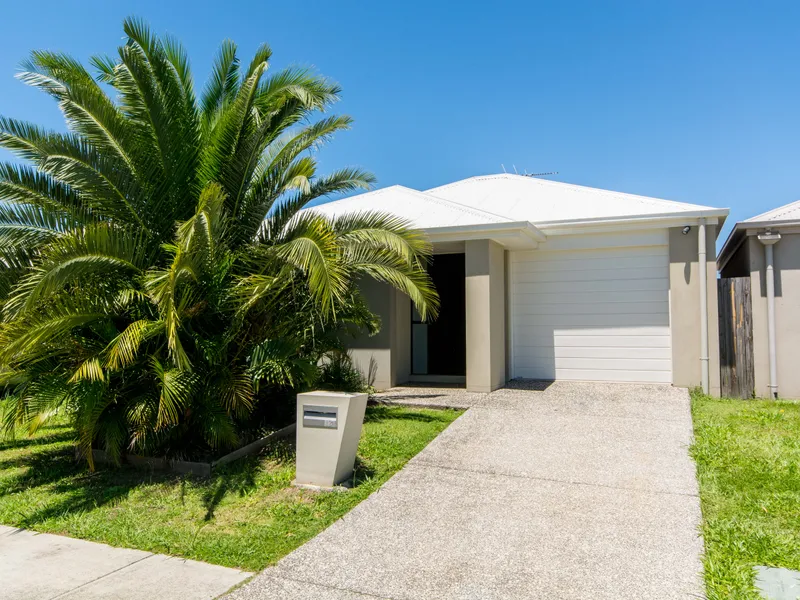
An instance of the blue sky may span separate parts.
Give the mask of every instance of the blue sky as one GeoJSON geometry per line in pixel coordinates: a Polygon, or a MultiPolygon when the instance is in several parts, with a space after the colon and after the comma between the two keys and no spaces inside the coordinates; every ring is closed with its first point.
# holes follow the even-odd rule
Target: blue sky
{"type": "Polygon", "coordinates": [[[800,198],[800,3],[794,2],[511,2],[303,2],[127,2],[8,2],[0,45],[0,113],[61,129],[60,116],[52,100],[13,79],[19,63],[33,47],[66,51],[83,60],[95,53],[112,53],[121,39],[121,19],[132,14],[145,18],[157,32],[170,32],[182,40],[189,50],[198,82],[203,82],[219,42],[226,37],[236,40],[246,57],[264,40],[274,48],[274,65],[308,64],[341,83],[345,92],[337,110],[355,117],[354,130],[341,134],[322,155],[323,168],[360,164],[376,173],[381,187],[398,183],[422,189],[477,174],[500,172],[501,164],[530,172],[559,171],[556,180],[689,202],[731,207],[730,223],[800,198]]]}

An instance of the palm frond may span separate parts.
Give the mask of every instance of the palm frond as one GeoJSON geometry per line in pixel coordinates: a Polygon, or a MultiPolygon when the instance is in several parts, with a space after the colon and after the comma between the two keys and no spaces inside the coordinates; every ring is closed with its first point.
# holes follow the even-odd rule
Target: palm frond
{"type": "Polygon", "coordinates": [[[346,262],[354,276],[365,275],[379,281],[387,283],[404,293],[409,297],[424,320],[434,318],[438,315],[439,305],[439,299],[430,276],[416,265],[407,263],[402,256],[382,248],[371,247],[367,245],[361,245],[356,247],[348,247],[347,252],[348,256],[346,262]]]}
{"type": "Polygon", "coordinates": [[[148,339],[164,331],[164,324],[159,321],[154,321],[147,319],[141,319],[131,323],[116,337],[109,343],[104,352],[105,358],[105,367],[114,370],[129,366],[136,362],[141,344],[148,339]]]}
{"type": "Polygon", "coordinates": [[[178,424],[181,415],[190,403],[198,383],[197,379],[193,374],[178,370],[165,368],[155,356],[151,360],[151,367],[159,383],[160,389],[160,395],[156,427],[163,427],[178,424]]]}
{"type": "Polygon", "coordinates": [[[105,376],[100,361],[96,356],[83,362],[74,373],[67,383],[75,383],[81,381],[105,381],[105,376]]]}
{"type": "Polygon", "coordinates": [[[347,289],[349,283],[346,270],[341,261],[341,250],[334,231],[329,221],[324,217],[313,214],[300,215],[285,233],[280,243],[274,247],[275,255],[287,264],[303,273],[307,277],[310,292],[325,313],[334,307],[334,303],[342,298],[347,289]]]}
{"type": "Polygon", "coordinates": [[[71,230],[59,236],[42,250],[43,258],[19,283],[3,308],[8,316],[17,316],[32,309],[40,299],[61,289],[67,284],[80,281],[88,277],[109,276],[121,273],[134,274],[140,272],[145,263],[146,246],[142,242],[141,234],[130,231],[119,230],[109,224],[100,224],[77,230],[71,230]]]}
{"type": "Polygon", "coordinates": [[[20,165],[0,163],[0,202],[32,205],[48,211],[63,212],[69,215],[76,225],[93,223],[94,220],[79,194],[74,190],[60,181],[47,174],[25,165],[20,165]]]}
{"type": "MultiPolygon", "coordinates": [[[[361,189],[370,189],[376,180],[373,174],[358,168],[344,168],[322,177],[315,179],[306,190],[301,190],[280,203],[270,215],[262,213],[264,206],[260,206],[255,202],[252,208],[253,212],[251,218],[260,217],[260,228],[266,239],[278,238],[290,222],[310,202],[329,195],[349,192],[361,189]]],[[[289,176],[293,171],[287,169],[289,176]]]]}

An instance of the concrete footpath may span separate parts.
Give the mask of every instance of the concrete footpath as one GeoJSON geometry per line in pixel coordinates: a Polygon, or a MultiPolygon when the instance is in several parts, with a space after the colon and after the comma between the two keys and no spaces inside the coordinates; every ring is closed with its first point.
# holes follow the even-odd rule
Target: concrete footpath
{"type": "Polygon", "coordinates": [[[679,599],[704,597],[701,576],[700,511],[694,465],[687,452],[693,434],[687,391],[663,386],[554,383],[549,386],[522,384],[490,394],[469,394],[456,390],[401,389],[385,395],[387,401],[433,405],[471,406],[466,412],[382,488],[330,528],[228,596],[230,600],[279,599],[490,599],[679,599]]]}
{"type": "Polygon", "coordinates": [[[120,600],[203,600],[216,598],[249,577],[250,573],[204,563],[140,551],[113,547],[102,544],[8,527],[0,525],[0,597],[4,600],[88,600],[97,599],[120,600]]]}

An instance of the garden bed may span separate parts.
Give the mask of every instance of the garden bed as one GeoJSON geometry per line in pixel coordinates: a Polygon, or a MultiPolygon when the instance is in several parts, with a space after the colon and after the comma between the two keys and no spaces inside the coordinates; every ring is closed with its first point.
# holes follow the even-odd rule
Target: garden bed
{"type": "Polygon", "coordinates": [[[345,493],[302,490],[290,486],[295,472],[293,438],[278,440],[257,456],[248,456],[214,470],[208,479],[127,465],[119,468],[102,468],[90,475],[84,462],[74,461],[74,433],[65,425],[45,426],[35,438],[0,442],[0,523],[107,543],[113,545],[163,553],[254,571],[266,567],[323,530],[383,484],[459,415],[460,411],[413,409],[403,407],[368,406],[358,454],[353,489],[345,493]]]}
{"type": "MultiPolygon", "coordinates": [[[[292,424],[243,446],[210,462],[192,461],[133,455],[127,454],[122,457],[122,462],[132,466],[163,470],[167,470],[186,475],[194,475],[202,477],[209,477],[212,471],[232,462],[257,453],[266,447],[282,439],[292,435],[296,432],[296,424],[292,424]]],[[[115,462],[103,451],[95,448],[92,452],[94,463],[107,465],[115,462]]]]}
{"type": "Polygon", "coordinates": [[[705,544],[705,575],[708,596],[711,600],[732,598],[757,600],[761,598],[754,585],[754,567],[760,565],[800,570],[800,402],[788,401],[712,399],[693,392],[692,402],[695,436],[692,453],[697,463],[703,518],[703,533],[705,544]]]}

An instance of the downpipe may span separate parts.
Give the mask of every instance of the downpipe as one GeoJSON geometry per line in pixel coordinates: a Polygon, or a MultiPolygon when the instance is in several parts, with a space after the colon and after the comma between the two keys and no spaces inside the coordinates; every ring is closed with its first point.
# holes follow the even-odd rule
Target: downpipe
{"type": "Polygon", "coordinates": [[[774,251],[773,247],[781,238],[780,233],[773,233],[768,230],[766,233],[758,235],[758,239],[765,247],[767,306],[768,330],[769,363],[770,381],[769,385],[770,393],[770,398],[778,398],[777,363],[776,336],[775,309],[774,261],[774,251]]]}
{"type": "Polygon", "coordinates": [[[703,393],[707,395],[710,389],[708,316],[708,291],[706,218],[700,218],[698,230],[698,261],[700,296],[700,339],[701,382],[703,393]]]}

